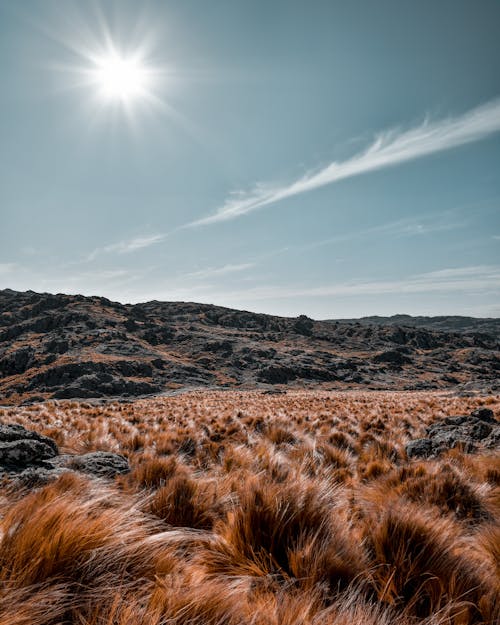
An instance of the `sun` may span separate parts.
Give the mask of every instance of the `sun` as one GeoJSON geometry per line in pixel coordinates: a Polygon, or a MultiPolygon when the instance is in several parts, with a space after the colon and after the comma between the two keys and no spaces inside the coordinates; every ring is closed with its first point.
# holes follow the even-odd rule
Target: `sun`
{"type": "Polygon", "coordinates": [[[110,102],[120,102],[126,104],[149,96],[151,85],[152,71],[141,59],[133,56],[125,56],[113,51],[107,55],[94,59],[94,66],[90,72],[92,80],[96,87],[99,95],[103,100],[110,102]]]}

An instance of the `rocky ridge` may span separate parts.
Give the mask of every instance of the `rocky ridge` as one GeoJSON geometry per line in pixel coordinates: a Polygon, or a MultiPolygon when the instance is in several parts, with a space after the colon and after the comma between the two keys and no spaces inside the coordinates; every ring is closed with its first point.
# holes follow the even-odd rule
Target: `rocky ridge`
{"type": "Polygon", "coordinates": [[[482,332],[454,332],[398,325],[374,325],[350,321],[341,322],[315,321],[303,315],[296,318],[287,318],[241,311],[205,304],[155,301],[134,305],[111,302],[105,298],[18,292],[7,289],[0,292],[0,404],[10,404],[49,399],[132,397],[159,394],[185,388],[206,387],[272,388],[278,385],[340,389],[419,390],[453,388],[459,391],[494,391],[499,389],[500,356],[498,336],[482,332]]]}
{"type": "Polygon", "coordinates": [[[439,331],[454,332],[472,335],[480,333],[487,334],[500,338],[500,318],[480,318],[456,315],[436,316],[413,316],[402,314],[399,314],[388,317],[374,316],[363,317],[358,319],[343,319],[344,322],[358,323],[362,325],[374,326],[396,326],[414,328],[419,327],[439,331]]]}

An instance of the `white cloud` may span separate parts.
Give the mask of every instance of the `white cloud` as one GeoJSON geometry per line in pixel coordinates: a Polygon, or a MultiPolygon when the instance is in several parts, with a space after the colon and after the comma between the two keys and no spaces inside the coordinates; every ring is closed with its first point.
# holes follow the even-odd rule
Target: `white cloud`
{"type": "Polygon", "coordinates": [[[344,161],[331,163],[314,173],[310,173],[291,183],[283,185],[275,184],[268,185],[258,184],[252,192],[236,192],[213,214],[190,223],[187,227],[196,226],[234,219],[257,209],[277,202],[342,180],[369,172],[389,167],[480,140],[500,130],[500,98],[475,108],[459,116],[447,118],[433,122],[427,120],[419,126],[407,130],[393,129],[379,134],[373,143],[362,152],[344,161]]]}
{"type": "Polygon", "coordinates": [[[255,266],[257,263],[252,262],[248,263],[234,264],[229,264],[219,267],[213,267],[185,274],[181,277],[184,279],[203,279],[244,271],[255,266]]]}
{"type": "Polygon", "coordinates": [[[121,241],[99,248],[97,248],[87,256],[87,260],[91,261],[102,254],[111,253],[117,253],[121,254],[126,253],[130,253],[145,248],[149,247],[162,241],[168,236],[164,233],[137,237],[121,241]]]}

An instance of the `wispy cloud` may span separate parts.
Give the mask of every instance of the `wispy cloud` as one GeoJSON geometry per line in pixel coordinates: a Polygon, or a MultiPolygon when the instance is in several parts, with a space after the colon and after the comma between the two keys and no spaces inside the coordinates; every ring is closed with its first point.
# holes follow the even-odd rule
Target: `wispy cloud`
{"type": "Polygon", "coordinates": [[[135,237],[127,240],[123,240],[103,247],[97,248],[88,255],[86,260],[91,261],[103,254],[114,253],[124,254],[125,253],[130,253],[154,245],[163,241],[168,235],[164,233],[135,237]]]}
{"type": "Polygon", "coordinates": [[[334,235],[330,237],[294,247],[289,251],[304,251],[313,249],[334,243],[351,242],[354,240],[365,239],[376,237],[380,238],[384,237],[392,239],[408,237],[416,237],[464,228],[468,223],[465,221],[458,221],[454,218],[453,211],[446,211],[439,214],[401,219],[368,228],[358,230],[334,235]]]}
{"type": "Polygon", "coordinates": [[[456,268],[447,268],[425,273],[412,275],[401,279],[377,281],[360,281],[308,287],[288,287],[273,286],[257,287],[239,292],[231,292],[232,300],[261,300],[287,298],[373,295],[412,293],[449,292],[474,292],[500,289],[500,266],[492,265],[481,265],[456,268]]]}
{"type": "Polygon", "coordinates": [[[255,267],[256,263],[254,262],[248,262],[250,263],[233,264],[229,264],[219,267],[211,267],[201,270],[185,274],[181,277],[184,279],[206,279],[210,278],[244,271],[251,268],[255,267]]]}
{"type": "Polygon", "coordinates": [[[188,227],[197,226],[230,220],[276,202],[352,177],[380,169],[391,167],[435,153],[447,150],[480,140],[500,130],[500,99],[496,99],[460,115],[431,122],[427,119],[419,126],[405,130],[393,129],[379,134],[365,150],[346,160],[338,162],[334,161],[318,171],[308,174],[297,180],[287,184],[258,184],[251,192],[236,192],[213,214],[190,223],[188,227]]]}

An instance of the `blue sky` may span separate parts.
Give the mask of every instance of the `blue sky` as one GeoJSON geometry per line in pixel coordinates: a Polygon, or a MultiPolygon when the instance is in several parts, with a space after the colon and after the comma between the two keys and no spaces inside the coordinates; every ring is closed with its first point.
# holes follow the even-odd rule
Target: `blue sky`
{"type": "Polygon", "coordinates": [[[347,1],[243,0],[114,1],[0,0],[0,286],[23,290],[94,294],[129,303],[153,299],[198,301],[269,313],[324,318],[402,313],[500,316],[500,4],[497,0],[347,1]],[[126,59],[139,59],[148,81],[143,94],[131,100],[105,98],[92,73],[110,49],[126,59]]]}

